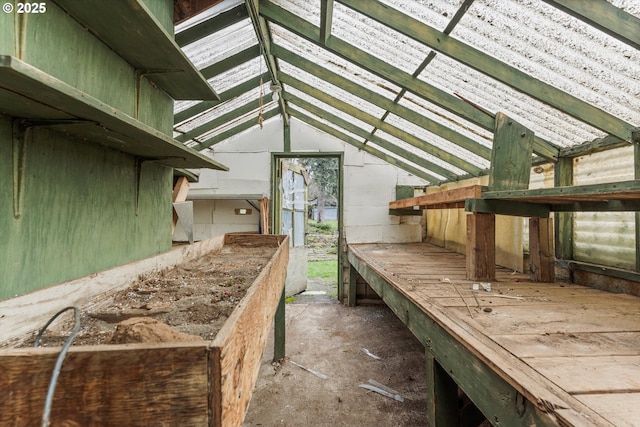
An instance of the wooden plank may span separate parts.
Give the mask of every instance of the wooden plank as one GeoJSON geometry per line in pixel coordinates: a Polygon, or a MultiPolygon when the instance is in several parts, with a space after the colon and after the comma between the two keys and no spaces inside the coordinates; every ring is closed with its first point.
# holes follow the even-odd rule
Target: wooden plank
{"type": "Polygon", "coordinates": [[[529,218],[529,241],[530,267],[533,280],[540,282],[553,282],[555,279],[555,260],[553,244],[553,224],[552,219],[548,218],[543,219],[536,217],[529,218]]]}
{"type": "Polygon", "coordinates": [[[495,280],[495,215],[488,214],[473,213],[467,216],[467,226],[466,265],[467,279],[472,280],[495,280]]]}
{"type": "Polygon", "coordinates": [[[176,246],[171,250],[162,254],[127,264],[43,289],[24,295],[0,301],[0,342],[23,336],[33,331],[39,330],[53,314],[68,306],[80,306],[102,294],[115,292],[126,287],[140,275],[167,268],[178,264],[188,258],[200,256],[222,247],[224,243],[224,236],[219,236],[189,245],[176,246]]]}
{"type": "Polygon", "coordinates": [[[568,392],[572,394],[595,394],[625,392],[640,392],[640,354],[626,356],[616,356],[552,357],[530,358],[523,359],[531,366],[568,392]]]}
{"type": "MultiPolygon", "coordinates": [[[[103,346],[72,347],[64,360],[54,396],[51,415],[51,425],[119,425],[136,426],[159,425],[208,425],[208,376],[207,361],[209,349],[201,343],[153,344],[138,344],[103,346]]],[[[0,396],[2,403],[0,414],[0,425],[40,425],[46,393],[59,348],[30,348],[3,351],[0,361],[3,373],[0,377],[0,396]]]]}
{"type": "MultiPolygon", "coordinates": [[[[172,197],[173,203],[185,201],[187,197],[189,190],[189,183],[187,177],[182,176],[178,178],[172,193],[172,197]]],[[[172,235],[178,222],[178,215],[174,207],[173,211],[172,230],[172,235]]]]}
{"type": "Polygon", "coordinates": [[[525,127],[502,113],[496,113],[494,136],[488,187],[489,191],[523,189],[528,188],[530,179],[534,132],[525,127]]]}
{"type": "Polygon", "coordinates": [[[490,190],[483,193],[482,198],[487,199],[502,199],[523,201],[533,203],[566,203],[584,201],[632,200],[640,200],[640,180],[630,180],[630,181],[572,186],[573,185],[559,186],[551,188],[547,188],[527,190],[508,190],[494,191],[490,190]]]}
{"type": "Polygon", "coordinates": [[[640,393],[612,393],[608,394],[579,395],[575,397],[609,420],[617,427],[637,427],[640,416],[640,393]]]}
{"type": "Polygon", "coordinates": [[[389,203],[389,209],[400,209],[409,207],[420,206],[429,207],[440,204],[449,203],[463,202],[468,198],[480,198],[484,187],[479,185],[468,186],[455,189],[447,190],[420,196],[393,201],[389,203]]]}
{"type": "MultiPolygon", "coordinates": [[[[262,270],[239,304],[233,311],[216,336],[212,345],[220,348],[220,369],[224,374],[220,379],[221,407],[220,418],[213,421],[223,426],[237,426],[242,424],[248,407],[259,371],[261,358],[274,319],[276,308],[283,292],[289,253],[288,236],[268,235],[253,235],[254,239],[258,238],[280,242],[278,250],[271,260],[262,270]]],[[[247,241],[240,235],[228,235],[237,245],[241,241],[247,241]]]]}
{"type": "Polygon", "coordinates": [[[568,334],[564,333],[538,334],[519,333],[512,335],[491,335],[491,338],[517,356],[522,358],[572,356],[636,355],[638,355],[640,347],[640,331],[634,332],[607,332],[585,333],[576,332],[568,334]]]}
{"type": "Polygon", "coordinates": [[[456,427],[460,426],[460,412],[458,406],[458,386],[437,361],[434,356],[427,349],[425,358],[427,377],[427,405],[429,425],[433,427],[456,427]]]}
{"type": "Polygon", "coordinates": [[[513,200],[485,199],[467,199],[464,205],[466,212],[489,213],[513,216],[534,217],[538,217],[545,218],[549,216],[551,206],[539,203],[531,203],[513,200]]]}

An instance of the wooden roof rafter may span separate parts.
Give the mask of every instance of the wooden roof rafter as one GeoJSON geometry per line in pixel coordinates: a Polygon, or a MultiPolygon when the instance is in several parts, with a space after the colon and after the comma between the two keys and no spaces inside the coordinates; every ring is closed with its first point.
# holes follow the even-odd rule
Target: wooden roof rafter
{"type": "Polygon", "coordinates": [[[203,21],[195,25],[177,33],[175,36],[175,40],[178,45],[182,47],[201,39],[213,33],[249,18],[247,9],[245,4],[241,4],[235,7],[203,21]]]}
{"type": "MultiPolygon", "coordinates": [[[[380,77],[402,87],[428,101],[472,123],[492,132],[495,128],[495,118],[488,115],[457,97],[406,73],[390,64],[367,53],[345,41],[334,36],[330,37],[324,45],[320,44],[319,28],[290,12],[268,1],[261,2],[260,14],[270,21],[275,23],[289,31],[327,50],[380,77]]],[[[556,146],[537,136],[535,136],[534,152],[547,160],[557,161],[559,150],[556,146]]]]}
{"type": "Polygon", "coordinates": [[[364,3],[357,0],[337,0],[341,3],[362,14],[450,57],[455,60],[557,109],[610,134],[631,142],[634,126],[590,104],[551,85],[541,81],[485,53],[392,8],[382,4],[375,0],[364,3]]]}

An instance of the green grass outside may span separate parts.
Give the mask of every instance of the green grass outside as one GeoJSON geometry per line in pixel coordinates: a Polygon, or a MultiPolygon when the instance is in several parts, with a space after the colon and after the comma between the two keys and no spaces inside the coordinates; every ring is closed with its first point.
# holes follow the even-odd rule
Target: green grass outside
{"type": "Polygon", "coordinates": [[[329,234],[338,230],[338,223],[336,220],[332,221],[324,221],[320,223],[314,220],[308,220],[308,232],[313,233],[329,234]]]}
{"type": "Polygon", "coordinates": [[[308,278],[316,278],[321,279],[326,282],[337,282],[337,260],[331,260],[329,261],[312,261],[308,262],[308,278]]]}

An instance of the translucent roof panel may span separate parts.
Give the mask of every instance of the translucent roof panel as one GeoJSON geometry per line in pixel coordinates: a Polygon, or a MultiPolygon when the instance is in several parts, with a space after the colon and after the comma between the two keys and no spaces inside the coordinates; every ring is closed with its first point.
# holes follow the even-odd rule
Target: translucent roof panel
{"type": "Polygon", "coordinates": [[[254,77],[259,76],[267,71],[266,65],[262,56],[259,56],[240,65],[217,75],[207,81],[220,93],[224,92],[254,77]]]}
{"type": "Polygon", "coordinates": [[[257,45],[258,41],[252,24],[249,18],[221,30],[211,34],[183,47],[184,52],[199,69],[204,68],[229,57],[249,47],[257,45]]]}
{"type": "Polygon", "coordinates": [[[334,129],[351,138],[360,142],[364,142],[362,137],[351,132],[335,124],[334,122],[330,121],[325,117],[319,116],[313,113],[302,107],[298,106],[294,104],[295,105],[294,110],[302,113],[309,117],[326,125],[334,129]]]}
{"type": "MultiPolygon", "coordinates": [[[[212,130],[205,133],[198,138],[198,141],[205,143],[209,140],[241,124],[254,122],[256,124],[253,127],[259,126],[259,117],[260,109],[256,109],[241,116],[237,116],[232,120],[212,130]]],[[[262,110],[263,114],[277,108],[277,103],[272,102],[265,105],[262,110]]]]}
{"type": "Polygon", "coordinates": [[[320,1],[310,1],[304,0],[302,1],[298,0],[294,1],[288,0],[271,0],[271,2],[286,9],[290,12],[318,27],[320,24],[320,1]]]}

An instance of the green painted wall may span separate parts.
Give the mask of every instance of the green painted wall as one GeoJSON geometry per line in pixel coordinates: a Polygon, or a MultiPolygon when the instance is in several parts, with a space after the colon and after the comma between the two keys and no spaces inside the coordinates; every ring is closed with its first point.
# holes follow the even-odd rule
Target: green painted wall
{"type": "MultiPolygon", "coordinates": [[[[31,128],[26,146],[26,164],[21,218],[15,219],[13,209],[13,167],[12,118],[0,115],[0,272],[0,299],[4,299],[167,251],[171,248],[171,209],[172,169],[149,162],[142,163],[138,212],[136,216],[136,160],[133,156],[116,151],[45,128],[31,128]]],[[[166,134],[171,135],[173,115],[173,102],[167,95],[143,78],[137,92],[135,69],[60,9],[54,2],[47,2],[47,13],[39,15],[0,14],[0,55],[19,56],[22,60],[166,134]]],[[[167,0],[144,0],[162,24],[171,28],[172,2],[167,0]]]]}
{"type": "Polygon", "coordinates": [[[137,217],[135,210],[136,170],[134,157],[93,144],[88,144],[42,128],[34,129],[27,146],[23,205],[21,218],[14,219],[12,200],[12,148],[10,144],[11,125],[10,118],[0,115],[0,190],[0,233],[3,243],[0,247],[0,299],[24,293],[55,283],[75,278],[165,251],[171,247],[171,200],[172,170],[149,162],[143,164],[141,171],[139,208],[137,217]]]}

